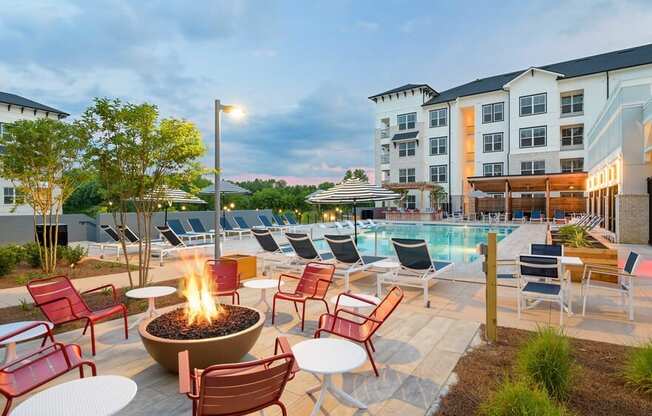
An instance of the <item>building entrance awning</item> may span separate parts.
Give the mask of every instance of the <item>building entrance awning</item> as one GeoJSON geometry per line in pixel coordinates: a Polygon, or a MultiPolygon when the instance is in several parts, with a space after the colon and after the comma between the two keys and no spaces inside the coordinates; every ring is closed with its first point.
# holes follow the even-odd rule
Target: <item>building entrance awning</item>
{"type": "Polygon", "coordinates": [[[506,188],[512,192],[537,192],[556,191],[582,191],[586,190],[587,172],[575,172],[571,173],[554,173],[539,175],[528,175],[480,176],[467,178],[470,185],[476,190],[495,193],[500,192],[505,192],[506,188]]]}

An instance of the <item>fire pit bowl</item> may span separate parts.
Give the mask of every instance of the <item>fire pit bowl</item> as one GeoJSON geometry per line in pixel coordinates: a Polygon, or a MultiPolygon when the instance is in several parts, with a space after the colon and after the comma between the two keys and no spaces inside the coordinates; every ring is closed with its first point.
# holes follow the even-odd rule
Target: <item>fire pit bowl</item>
{"type": "Polygon", "coordinates": [[[172,372],[178,372],[178,353],[185,350],[189,350],[189,355],[191,368],[205,368],[214,364],[230,363],[239,362],[251,349],[259,337],[263,327],[265,316],[257,310],[246,306],[230,305],[222,305],[223,313],[210,324],[206,323],[199,325],[190,326],[186,323],[183,309],[176,309],[156,317],[141,322],[138,328],[141,339],[150,356],[162,366],[172,372]]]}

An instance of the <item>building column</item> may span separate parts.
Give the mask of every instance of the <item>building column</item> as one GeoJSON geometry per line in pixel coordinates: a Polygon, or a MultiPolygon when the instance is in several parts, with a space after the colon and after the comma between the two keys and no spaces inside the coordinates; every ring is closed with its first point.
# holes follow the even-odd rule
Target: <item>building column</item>
{"type": "Polygon", "coordinates": [[[509,216],[510,212],[511,199],[510,201],[511,194],[510,196],[509,182],[506,179],[505,183],[504,202],[504,209],[506,217],[506,221],[509,216]]]}
{"type": "Polygon", "coordinates": [[[550,179],[546,178],[546,191],[545,195],[546,201],[546,218],[550,218],[551,217],[550,212],[550,187],[549,180],[550,179]]]}

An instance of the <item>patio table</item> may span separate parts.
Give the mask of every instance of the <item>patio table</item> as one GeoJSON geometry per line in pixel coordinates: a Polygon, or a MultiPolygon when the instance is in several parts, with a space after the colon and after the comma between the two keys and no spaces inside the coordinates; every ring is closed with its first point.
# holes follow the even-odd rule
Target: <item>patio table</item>
{"type": "Polygon", "coordinates": [[[32,416],[37,415],[60,416],[108,416],[117,414],[131,402],[137,393],[137,384],[132,380],[125,377],[113,375],[87,377],[60,384],[37,393],[33,395],[17,406],[10,415],[15,416],[32,416]]]}
{"type": "Polygon", "coordinates": [[[303,341],[292,346],[292,351],[300,369],[322,377],[322,382],[306,391],[309,394],[320,390],[319,396],[312,411],[311,416],[318,415],[327,391],[343,403],[361,409],[367,409],[366,405],[334,385],[331,377],[336,374],[346,373],[363,365],[367,358],[366,353],[362,347],[349,341],[330,338],[318,338],[303,341]]]}
{"type": "Polygon", "coordinates": [[[176,292],[177,288],[166,286],[149,286],[130,290],[124,294],[128,297],[136,299],[148,299],[148,308],[146,312],[138,318],[136,322],[131,325],[130,328],[137,326],[142,320],[156,316],[158,314],[155,307],[155,298],[166,296],[176,292]]]}
{"type": "MultiPolygon", "coordinates": [[[[386,259],[373,263],[372,269],[380,269],[379,274],[383,274],[383,275],[391,273],[400,268],[400,262],[390,259],[386,259]]],[[[379,297],[381,296],[382,288],[379,280],[377,275],[377,287],[376,296],[379,297]]]]}
{"type": "Polygon", "coordinates": [[[267,299],[267,289],[277,288],[279,284],[283,286],[285,282],[274,279],[266,279],[253,279],[243,282],[243,286],[254,289],[260,290],[260,298],[254,306],[257,306],[263,303],[266,305],[269,311],[272,307],[267,299]]]}
{"type": "MultiPolygon", "coordinates": [[[[38,326],[0,342],[0,345],[4,345],[6,348],[4,363],[5,364],[17,359],[16,348],[17,343],[34,339],[43,336],[47,333],[46,328],[42,325],[38,325],[38,326]]],[[[54,326],[50,321],[21,321],[0,325],[0,337],[7,335],[29,325],[40,323],[45,323],[51,330],[54,326]]]]}

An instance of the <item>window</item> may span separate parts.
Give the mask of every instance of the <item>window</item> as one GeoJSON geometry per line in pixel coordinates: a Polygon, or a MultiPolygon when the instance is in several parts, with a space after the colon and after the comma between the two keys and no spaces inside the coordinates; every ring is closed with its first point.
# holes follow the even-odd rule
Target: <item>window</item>
{"type": "Polygon", "coordinates": [[[571,159],[560,159],[561,167],[561,172],[579,172],[583,171],[583,158],[575,158],[571,159]]]}
{"type": "Polygon", "coordinates": [[[447,182],[447,166],[445,165],[436,165],[430,167],[430,178],[431,182],[439,183],[443,183],[447,182]]]}
{"type": "Polygon", "coordinates": [[[432,110],[429,112],[430,122],[430,127],[441,127],[447,125],[447,108],[432,110]]]}
{"type": "Polygon", "coordinates": [[[583,111],[583,92],[578,92],[574,93],[566,94],[561,96],[561,114],[564,115],[582,113],[583,111]]]}
{"type": "Polygon", "coordinates": [[[483,176],[502,176],[503,174],[503,163],[501,162],[499,163],[489,163],[483,164],[483,176]]]}
{"type": "Polygon", "coordinates": [[[546,146],[546,142],[547,130],[545,126],[540,127],[522,128],[520,130],[520,148],[539,147],[546,146]]]}
{"type": "Polygon", "coordinates": [[[407,142],[403,142],[398,144],[399,153],[399,157],[401,157],[414,156],[416,151],[416,142],[414,141],[411,141],[407,142]]]}
{"type": "Polygon", "coordinates": [[[561,127],[561,147],[569,147],[571,146],[576,147],[581,147],[583,144],[583,126],[570,126],[566,127],[561,127]]]}
{"type": "Polygon", "coordinates": [[[389,118],[383,118],[382,120],[381,118],[380,137],[381,139],[390,137],[389,136],[390,120],[389,118]]]}
{"type": "MultiPolygon", "coordinates": [[[[0,137],[2,137],[4,133],[4,128],[3,123],[0,122],[0,137]]],[[[0,155],[4,153],[4,146],[2,145],[0,145],[0,155]]]]}
{"type": "Polygon", "coordinates": [[[532,95],[520,97],[519,101],[520,105],[520,115],[523,116],[531,115],[540,114],[546,113],[547,109],[547,95],[544,93],[540,94],[532,95]]]}
{"type": "Polygon", "coordinates": [[[399,130],[414,129],[416,125],[416,112],[412,113],[404,114],[397,116],[397,122],[399,130]]]}
{"type": "Polygon", "coordinates": [[[390,170],[383,170],[382,173],[382,180],[383,182],[391,180],[390,179],[390,170]]]}
{"type": "Polygon", "coordinates": [[[545,174],[545,161],[525,161],[521,163],[521,175],[532,175],[545,174]]]}
{"type": "Polygon", "coordinates": [[[483,123],[489,123],[503,121],[504,119],[504,110],[503,112],[504,105],[501,101],[500,103],[496,103],[484,105],[483,104],[482,109],[483,123]]]}
{"type": "Polygon", "coordinates": [[[413,210],[416,209],[416,195],[406,195],[405,200],[405,208],[413,210]]]}
{"type": "Polygon", "coordinates": [[[399,169],[399,183],[409,183],[414,182],[416,181],[415,174],[415,168],[407,168],[403,169],[399,169]]]}
{"type": "Polygon", "coordinates": [[[386,164],[390,162],[389,148],[389,144],[383,144],[382,146],[381,144],[380,157],[380,163],[382,164],[386,164]]]}
{"type": "Polygon", "coordinates": [[[542,193],[522,193],[521,196],[521,198],[544,198],[546,194],[542,193]]]}
{"type": "Polygon", "coordinates": [[[503,132],[499,133],[487,134],[483,135],[483,153],[495,152],[499,152],[503,151],[503,132]]]}
{"type": "Polygon", "coordinates": [[[22,204],[23,202],[23,198],[21,194],[16,188],[10,187],[5,187],[4,190],[4,201],[3,201],[5,205],[9,205],[22,204]]]}
{"type": "Polygon", "coordinates": [[[447,137],[436,137],[434,138],[430,138],[430,155],[447,155],[447,137]]]}
{"type": "Polygon", "coordinates": [[[584,193],[582,192],[577,191],[575,192],[568,192],[562,191],[561,193],[560,191],[560,196],[563,197],[583,198],[584,198],[584,193]]]}

